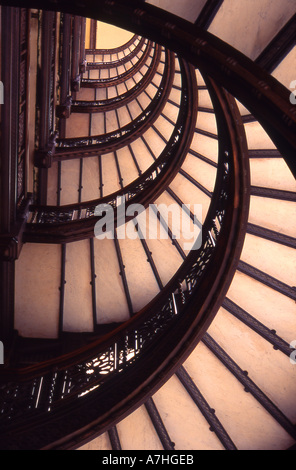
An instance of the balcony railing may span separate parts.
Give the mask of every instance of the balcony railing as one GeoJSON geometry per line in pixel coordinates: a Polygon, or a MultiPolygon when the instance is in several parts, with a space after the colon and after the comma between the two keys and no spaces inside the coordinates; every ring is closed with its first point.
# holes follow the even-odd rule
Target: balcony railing
{"type": "MultiPolygon", "coordinates": [[[[118,199],[123,197],[128,205],[138,203],[146,207],[171,181],[180,167],[189,150],[195,127],[197,108],[197,88],[195,71],[184,62],[180,60],[180,65],[182,73],[182,81],[181,104],[177,120],[170,138],[162,153],[150,167],[133,182],[115,193],[96,200],[61,207],[35,205],[30,206],[31,216],[28,220],[25,237],[25,241],[49,241],[57,243],[67,240],[79,239],[94,236],[94,227],[99,218],[95,214],[95,208],[100,204],[109,204],[116,211],[118,199]]],[[[171,82],[174,71],[173,67],[169,74],[171,82]]],[[[169,63],[173,64],[172,56],[169,63]]],[[[75,152],[72,147],[70,152],[75,152]]],[[[117,220],[116,212],[115,213],[115,220],[117,220]]]]}
{"type": "Polygon", "coordinates": [[[18,445],[26,447],[35,426],[41,429],[44,422],[51,431],[45,436],[41,431],[33,446],[43,447],[62,437],[60,433],[67,434],[77,431],[85,424],[95,420],[104,427],[106,411],[118,407],[118,412],[122,414],[123,408],[132,406],[132,395],[136,394],[138,400],[149,392],[169,372],[200,337],[213,318],[231,280],[242,247],[248,211],[248,163],[245,137],[239,123],[239,114],[234,101],[221,89],[209,82],[216,113],[220,140],[219,153],[218,176],[209,211],[200,235],[201,248],[191,252],[177,273],[169,283],[151,303],[122,326],[103,339],[69,355],[33,367],[20,370],[7,370],[2,376],[1,396],[4,446],[12,447],[18,438],[18,445]],[[56,423],[70,407],[73,411],[72,418],[62,425],[63,429],[56,423]],[[21,427],[23,421],[30,422],[30,428],[24,436],[21,427]],[[95,402],[82,417],[79,411],[90,402],[95,402]],[[127,386],[123,387],[116,386],[123,376],[127,386]],[[116,397],[110,398],[110,388],[118,390],[116,397]],[[53,419],[55,423],[55,430],[49,425],[53,419]],[[97,411],[99,402],[105,408],[97,411]],[[215,279],[211,278],[215,265],[215,279]]]}
{"type": "MultiPolygon", "coordinates": [[[[139,405],[167,380],[186,358],[203,336],[223,301],[237,267],[247,226],[250,189],[247,146],[242,124],[234,97],[240,100],[252,113],[267,131],[295,175],[296,125],[296,111],[290,104],[287,90],[243,55],[213,36],[166,12],[162,14],[150,5],[134,1],[114,0],[112,9],[108,0],[100,2],[100,18],[133,30],[174,50],[201,69],[211,93],[217,119],[219,150],[218,175],[209,210],[202,232],[202,244],[200,250],[193,250],[172,280],[148,306],[111,334],[102,339],[68,355],[23,370],[7,369],[1,373],[1,391],[2,415],[1,446],[6,449],[24,448],[66,448],[75,445],[82,437],[102,432],[139,405]]],[[[82,7],[61,1],[57,8],[63,8],[72,13],[81,14],[82,7]]],[[[95,18],[99,15],[94,7],[91,15],[95,18]]],[[[53,9],[52,1],[43,3],[53,9]]],[[[21,4],[15,0],[14,5],[21,4]]]]}

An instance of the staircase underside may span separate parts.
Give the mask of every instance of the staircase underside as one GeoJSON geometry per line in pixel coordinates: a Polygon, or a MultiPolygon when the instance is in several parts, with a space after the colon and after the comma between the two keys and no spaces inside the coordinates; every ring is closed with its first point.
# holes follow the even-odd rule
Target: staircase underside
{"type": "MultiPolygon", "coordinates": [[[[31,206],[31,219],[25,230],[23,251],[15,264],[15,329],[18,333],[12,358],[13,368],[5,380],[12,382],[11,391],[4,384],[1,388],[4,416],[11,403],[11,394],[19,392],[13,377],[23,377],[18,368],[32,375],[36,366],[44,364],[44,376],[35,380],[32,401],[38,409],[45,383],[53,390],[49,407],[54,410],[48,433],[53,433],[54,439],[42,436],[44,430],[37,413],[29,424],[23,421],[25,414],[12,407],[16,422],[21,424],[17,432],[9,422],[1,438],[3,448],[26,448],[100,450],[282,450],[292,448],[296,441],[295,421],[296,368],[294,358],[296,332],[296,229],[295,136],[293,132],[296,109],[287,102],[289,86],[292,82],[296,47],[291,48],[273,71],[274,81],[255,65],[264,61],[272,40],[284,30],[295,13],[295,5],[286,0],[284,9],[273,2],[250,2],[245,6],[226,0],[222,2],[147,2],[136,11],[134,2],[117,1],[117,10],[109,10],[104,1],[99,15],[94,9],[90,15],[126,28],[149,39],[133,38],[127,52],[120,55],[88,49],[80,89],[74,95],[72,112],[64,127],[47,173],[46,204],[31,206]],[[131,340],[131,331],[142,331],[138,321],[150,305],[158,306],[158,299],[180,272],[184,271],[192,254],[186,243],[186,232],[176,241],[171,217],[167,222],[146,209],[146,221],[155,218],[159,232],[169,228],[167,237],[146,240],[121,238],[99,240],[94,237],[93,207],[101,200],[112,201],[146,175],[168,149],[180,121],[189,120],[180,131],[189,138],[181,141],[179,154],[174,154],[174,172],[162,166],[153,182],[160,187],[154,192],[144,185],[136,199],[167,207],[172,204],[200,205],[199,220],[205,225],[210,217],[222,166],[226,169],[228,162],[221,165],[227,125],[219,115],[218,95],[228,121],[233,119],[242,134],[237,148],[246,148],[247,165],[235,174],[245,190],[234,197],[233,208],[240,201],[242,214],[229,216],[229,227],[241,224],[241,233],[233,236],[233,244],[224,240],[224,254],[233,252],[224,268],[222,255],[213,257],[211,269],[201,284],[208,296],[201,310],[197,294],[190,303],[190,289],[183,279],[173,297],[176,313],[188,311],[163,333],[159,323],[151,327],[161,335],[137,356],[142,339],[131,340]],[[127,356],[118,355],[118,363],[130,360],[130,367],[122,368],[121,383],[114,371],[115,349],[99,357],[87,355],[94,344],[107,346],[114,335],[115,346],[127,356]],[[71,419],[66,415],[72,406],[66,397],[72,386],[72,373],[79,402],[71,419]],[[53,380],[48,365],[60,358],[65,362],[53,380]],[[83,351],[81,365],[64,366],[77,350],[83,351]],[[63,398],[55,407],[56,383],[64,383],[63,398]],[[214,68],[205,58],[215,46],[219,50],[214,68]],[[204,23],[215,38],[185,22],[181,18],[200,25],[204,23]],[[94,142],[103,136],[121,133],[120,137],[103,144],[94,142]],[[232,56],[225,61],[226,53],[218,37],[236,49],[226,49],[232,56]],[[83,367],[85,384],[80,388],[77,370],[83,367]],[[137,129],[130,139],[122,130],[132,125],[137,129]],[[212,18],[207,9],[210,3],[216,14],[212,18]],[[185,57],[194,67],[185,66],[181,57],[185,57]],[[157,5],[166,11],[159,11],[145,4],[157,5]],[[228,90],[229,95],[216,86],[218,82],[228,90]],[[244,18],[244,34],[238,34],[242,27],[240,18],[244,18]],[[187,96],[192,104],[196,98],[195,105],[186,108],[187,96]],[[110,373],[110,379],[101,382],[102,375],[110,373]],[[275,107],[271,91],[278,94],[275,107]],[[92,141],[90,147],[82,147],[87,139],[92,141]],[[152,116],[149,110],[157,107],[158,113],[152,116]],[[100,386],[105,400],[100,403],[100,386]],[[186,35],[180,37],[180,31],[186,27],[186,35]],[[173,344],[167,358],[167,344],[173,344]],[[122,399],[118,404],[114,389],[122,399]],[[250,171],[250,187],[248,183],[248,164],[250,171]],[[121,78],[114,84],[113,75],[121,78]]],[[[214,223],[212,230],[214,245],[220,241],[214,223]]],[[[192,214],[186,214],[189,227],[193,230],[192,214]]],[[[80,7],[70,5],[67,10],[77,14],[80,7]]]]}

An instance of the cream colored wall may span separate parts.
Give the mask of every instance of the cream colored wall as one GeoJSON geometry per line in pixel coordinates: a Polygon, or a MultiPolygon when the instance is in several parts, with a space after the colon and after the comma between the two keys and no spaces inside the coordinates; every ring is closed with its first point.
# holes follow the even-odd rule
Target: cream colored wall
{"type": "Polygon", "coordinates": [[[112,447],[107,433],[106,433],[91,441],[80,448],[78,449],[82,451],[97,450],[112,450],[112,447]]]}
{"type": "MultiPolygon", "coordinates": [[[[200,344],[186,361],[185,367],[234,441],[240,449],[285,449],[294,443],[287,434],[204,345],[200,344]]],[[[23,336],[53,338],[57,336],[59,315],[61,247],[53,245],[34,245],[26,244],[16,265],[16,305],[15,326],[23,336]]],[[[214,338],[249,375],[288,417],[295,423],[296,366],[290,364],[289,358],[273,348],[260,337],[221,308],[209,331],[214,338]]],[[[221,450],[222,445],[177,378],[173,377],[155,394],[154,399],[166,427],[178,450],[210,449],[221,450]]],[[[237,271],[227,296],[289,343],[294,339],[296,328],[295,302],[237,271]]],[[[84,240],[67,247],[65,306],[65,331],[90,331],[92,322],[89,243],[84,240]]],[[[95,241],[96,291],[99,323],[126,320],[129,315],[113,240],[95,241]]],[[[292,286],[294,282],[296,261],[294,250],[247,235],[241,258],[292,286]]],[[[120,241],[134,308],[139,309],[159,291],[139,241],[135,245],[128,241],[120,241]]],[[[296,229],[296,203],[252,197],[249,221],[295,237],[296,229]]],[[[142,407],[118,425],[119,437],[125,450],[133,449],[161,450],[160,442],[143,406],[142,407]]],[[[295,190],[295,183],[281,160],[262,160],[251,161],[252,184],[289,190],[295,190]]],[[[156,240],[149,244],[162,279],[165,284],[182,262],[168,240],[156,240]]],[[[62,183],[63,189],[62,203],[77,202],[78,162],[70,161],[65,164],[62,183]]],[[[187,203],[200,202],[206,210],[209,204],[209,198],[179,175],[170,186],[187,203]]],[[[197,177],[211,191],[215,180],[215,170],[189,155],[182,168],[197,177]]],[[[216,140],[196,134],[193,141],[193,149],[217,162],[218,146],[216,140]]],[[[258,124],[249,123],[246,128],[250,148],[274,148],[258,124]]],[[[85,198],[95,194],[97,162],[94,157],[85,164],[87,192],[85,198]]],[[[72,115],[69,121],[68,135],[87,135],[87,117],[72,115]]],[[[109,437],[105,434],[81,449],[111,449],[109,437]]],[[[114,176],[105,190],[111,192],[118,184],[114,162],[110,159],[104,171],[114,176]]],[[[215,123],[212,117],[199,112],[200,127],[215,133],[215,123]]],[[[142,144],[138,140],[131,145],[145,166],[146,155],[142,144]]],[[[158,152],[163,146],[150,129],[145,137],[158,152]]],[[[235,5],[227,11],[232,17],[228,34],[231,38],[237,11],[235,5]]],[[[212,106],[207,92],[200,92],[200,106],[212,106]]],[[[286,72],[291,73],[291,61],[279,72],[284,82],[286,72]]],[[[169,203],[173,200],[166,192],[157,202],[169,203]]],[[[120,154],[127,177],[129,164],[124,155],[120,154]]],[[[259,19],[265,14],[259,4],[257,8],[259,19]]],[[[49,174],[56,183],[56,166],[49,174]]],[[[241,1],[240,7],[248,13],[249,7],[241,1]]],[[[53,183],[50,192],[51,201],[55,199],[53,183]]],[[[271,14],[277,11],[275,3],[271,2],[271,14]]],[[[256,51],[251,44],[249,53],[256,51]]],[[[242,35],[241,42],[249,43],[242,35]]],[[[163,132],[170,132],[168,124],[163,132]]],[[[172,119],[175,111],[170,110],[172,119]]],[[[246,19],[245,26],[249,32],[246,19]]]]}
{"type": "Polygon", "coordinates": [[[59,293],[61,270],[61,249],[59,245],[25,244],[20,257],[16,264],[15,291],[15,329],[19,331],[20,336],[42,338],[56,338],[58,333],[59,305],[59,293]]]}
{"type": "Polygon", "coordinates": [[[96,49],[109,49],[116,48],[127,43],[133,36],[135,34],[130,32],[114,26],[101,22],[97,22],[97,36],[96,49]]]}
{"type": "Polygon", "coordinates": [[[191,22],[195,22],[199,15],[207,0],[194,0],[196,1],[188,0],[149,0],[146,2],[151,4],[183,18],[191,22]]]}
{"type": "Polygon", "coordinates": [[[120,269],[116,252],[114,240],[110,239],[99,240],[95,239],[94,244],[96,273],[97,277],[96,284],[97,306],[97,320],[99,324],[124,321],[129,318],[129,311],[120,273],[120,269]]]}
{"type": "Polygon", "coordinates": [[[286,23],[295,12],[295,0],[285,0],[281,1],[275,0],[224,0],[209,29],[210,32],[233,46],[254,60],[262,51],[276,34],[286,23]]]}
{"type": "Polygon", "coordinates": [[[253,196],[251,198],[249,219],[250,223],[256,224],[258,225],[295,238],[296,228],[296,204],[293,202],[253,196]]]}
{"type": "MultiPolygon", "coordinates": [[[[213,409],[228,433],[237,446],[239,450],[261,450],[284,449],[293,444],[293,440],[251,395],[245,392],[244,388],[231,373],[208,349],[204,344],[200,344],[185,363],[185,367],[203,395],[213,409]]],[[[211,335],[242,368],[248,371],[250,378],[255,380],[271,397],[275,398],[274,393],[269,394],[269,382],[273,387],[287,396],[287,390],[289,390],[288,399],[293,404],[292,396],[295,391],[295,371],[290,364],[289,359],[280,353],[273,351],[272,346],[267,350],[265,342],[232,318],[221,310],[209,331],[211,335]],[[286,383],[288,388],[281,388],[280,383],[286,383]]],[[[277,395],[277,404],[282,399],[277,395]]]]}
{"type": "Polygon", "coordinates": [[[63,322],[64,331],[71,332],[81,331],[88,332],[93,332],[93,316],[92,311],[91,280],[90,255],[89,240],[83,240],[78,242],[67,244],[66,251],[66,269],[65,276],[66,280],[63,322]]]}
{"type": "MultiPolygon", "coordinates": [[[[290,89],[291,83],[292,81],[296,80],[296,45],[289,53],[285,59],[282,62],[275,70],[272,75],[278,80],[285,86],[289,89],[290,89]]],[[[294,91],[296,87],[292,87],[291,91],[294,91]]]]}
{"type": "Polygon", "coordinates": [[[90,48],[90,28],[91,20],[92,19],[88,18],[86,20],[86,33],[85,48],[88,49],[90,48]]]}

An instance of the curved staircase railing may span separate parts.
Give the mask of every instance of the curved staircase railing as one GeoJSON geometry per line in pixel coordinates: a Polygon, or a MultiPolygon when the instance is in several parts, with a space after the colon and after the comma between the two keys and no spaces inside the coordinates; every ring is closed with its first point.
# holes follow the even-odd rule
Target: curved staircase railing
{"type": "MultiPolygon", "coordinates": [[[[113,110],[118,107],[123,106],[127,104],[137,97],[144,91],[148,84],[152,81],[155,74],[160,61],[161,53],[161,47],[155,44],[153,56],[149,68],[147,65],[147,73],[142,75],[142,79],[134,84],[136,85],[130,89],[123,94],[117,94],[117,96],[112,98],[107,98],[103,100],[89,101],[85,101],[77,100],[72,102],[71,112],[78,113],[88,113],[105,112],[111,109],[113,110]]],[[[117,83],[111,83],[116,87],[117,87],[117,83]]]]}
{"type": "MultiPolygon", "coordinates": [[[[277,147],[295,177],[296,177],[296,160],[295,156],[296,140],[296,108],[291,104],[289,91],[275,79],[250,59],[234,48],[205,30],[177,16],[146,3],[139,4],[138,0],[113,0],[111,5],[109,0],[99,0],[94,4],[85,0],[83,4],[74,3],[67,0],[63,0],[56,6],[51,0],[46,0],[40,6],[40,0],[30,0],[29,4],[32,8],[39,7],[53,11],[62,11],[81,16],[89,15],[92,19],[108,22],[125,29],[130,30],[170,49],[198,68],[206,75],[214,79],[243,104],[260,123],[277,147]]],[[[23,7],[25,3],[21,0],[1,0],[1,5],[23,7]]]]}
{"type": "Polygon", "coordinates": [[[127,50],[130,52],[130,48],[133,46],[136,47],[135,45],[141,41],[141,36],[140,36],[136,34],[131,37],[131,39],[124,44],[118,47],[110,49],[90,49],[92,48],[85,49],[86,55],[107,55],[120,53],[127,50]]]}
{"type": "MultiPolygon", "coordinates": [[[[129,48],[129,54],[125,55],[121,58],[116,58],[116,60],[112,60],[106,61],[106,60],[90,62],[89,60],[87,63],[87,70],[94,69],[105,69],[115,68],[121,65],[123,65],[130,61],[131,62],[136,56],[139,61],[141,59],[137,57],[140,52],[145,53],[151,47],[151,43],[144,38],[140,38],[139,42],[131,52],[129,48]]],[[[117,49],[113,50],[106,51],[102,50],[96,50],[94,55],[99,54],[103,56],[107,54],[107,55],[111,56],[119,50],[117,49]]],[[[118,49],[124,52],[127,48],[125,45],[118,49]]]]}
{"type": "Polygon", "coordinates": [[[142,48],[146,40],[142,40],[139,44],[135,50],[130,55],[126,57],[127,61],[131,62],[129,69],[125,66],[125,61],[121,60],[106,67],[102,64],[98,63],[97,65],[92,64],[88,65],[88,69],[101,68],[116,68],[116,63],[119,67],[119,65],[124,65],[125,71],[119,75],[118,74],[112,77],[104,78],[99,79],[101,80],[86,78],[82,79],[81,85],[85,88],[103,88],[110,87],[123,82],[130,78],[135,72],[135,71],[139,71],[146,62],[151,50],[152,46],[151,40],[147,45],[143,51],[142,48]],[[133,58],[138,60],[133,68],[132,64],[133,58]],[[137,57],[140,51],[142,54],[140,58],[137,57]]]}
{"type": "Polygon", "coordinates": [[[64,159],[70,159],[96,155],[101,152],[112,152],[126,144],[131,142],[153,124],[163,109],[165,105],[173,83],[174,75],[174,53],[168,53],[166,59],[166,65],[160,86],[155,96],[146,109],[136,118],[132,122],[116,131],[101,135],[86,137],[69,138],[57,139],[57,143],[56,150],[53,156],[53,161],[60,161],[64,159]]]}
{"type": "MultiPolygon", "coordinates": [[[[6,448],[72,448],[83,439],[99,434],[137,407],[169,378],[190,353],[204,334],[224,299],[239,260],[247,224],[249,192],[248,153],[242,122],[234,99],[229,92],[243,103],[260,122],[285,158],[292,172],[296,175],[295,155],[296,145],[296,111],[289,102],[289,93],[275,80],[240,53],[213,36],[174,16],[162,13],[146,4],[140,6],[136,1],[113,0],[111,9],[110,1],[101,1],[100,19],[109,20],[120,26],[129,27],[175,50],[201,69],[211,90],[217,118],[219,138],[219,165],[218,177],[209,212],[203,228],[202,247],[192,251],[176,275],[160,294],[145,309],[104,339],[66,356],[22,370],[6,369],[1,374],[1,393],[3,428],[1,432],[1,447],[6,448]],[[213,79],[226,88],[228,92],[216,84],[213,79]]],[[[81,15],[81,7],[63,1],[57,7],[81,15]]],[[[95,7],[88,9],[89,16],[98,17],[95,7]]],[[[13,5],[20,6],[22,2],[13,1],[13,5]]]]}
{"type": "Polygon", "coordinates": [[[100,204],[110,204],[114,210],[115,221],[117,221],[117,201],[119,197],[124,197],[127,207],[132,204],[140,204],[147,208],[149,203],[154,200],[173,179],[183,162],[189,150],[195,128],[197,109],[197,88],[195,70],[184,62],[180,61],[182,73],[182,90],[180,111],[172,134],[164,150],[154,163],[136,180],[122,189],[108,196],[91,201],[65,206],[47,206],[33,205],[29,208],[31,213],[24,235],[24,242],[60,243],[93,237],[95,224],[100,220],[95,214],[96,207],[100,204]]]}
{"type": "Polygon", "coordinates": [[[94,427],[102,430],[134,407],[166,379],[200,339],[212,320],[226,293],[237,265],[242,247],[247,221],[249,193],[249,179],[247,150],[243,127],[239,122],[239,113],[232,98],[214,84],[210,82],[217,117],[220,140],[219,151],[219,170],[214,193],[206,221],[202,229],[199,249],[193,250],[174,277],[163,290],[150,304],[122,326],[100,341],[64,357],[21,370],[8,370],[1,375],[2,416],[5,432],[1,441],[5,448],[31,448],[44,448],[58,445],[59,439],[72,441],[75,433],[81,439],[86,427],[88,431],[94,427]],[[123,379],[126,386],[115,385],[123,379]],[[210,274],[215,266],[215,280],[210,274]],[[71,413],[65,424],[64,415],[71,413]],[[116,394],[109,393],[115,386],[116,394]],[[31,432],[35,435],[33,444],[31,432]]]}

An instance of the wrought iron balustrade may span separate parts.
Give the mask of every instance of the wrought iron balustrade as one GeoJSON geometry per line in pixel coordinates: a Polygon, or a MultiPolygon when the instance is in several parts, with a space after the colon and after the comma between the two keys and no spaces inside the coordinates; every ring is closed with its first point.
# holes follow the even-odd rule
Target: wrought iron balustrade
{"type": "Polygon", "coordinates": [[[142,48],[146,41],[147,40],[143,39],[134,51],[128,56],[123,59],[113,63],[108,63],[106,64],[98,62],[88,63],[88,70],[95,69],[102,70],[100,69],[108,70],[109,74],[109,78],[90,79],[92,78],[83,78],[81,83],[83,87],[90,88],[103,88],[110,87],[122,83],[130,78],[142,68],[146,63],[149,57],[153,43],[149,40],[143,50],[142,48]],[[115,69],[120,67],[121,64],[125,70],[120,74],[116,73],[115,76],[111,77],[111,69],[114,68],[115,69]],[[136,60],[135,64],[132,63],[136,60]]]}
{"type": "Polygon", "coordinates": [[[118,93],[118,85],[115,84],[117,96],[110,98],[102,99],[94,101],[87,101],[77,100],[72,102],[71,112],[86,113],[105,112],[112,109],[113,110],[120,106],[125,105],[138,97],[139,93],[143,92],[150,82],[152,82],[160,61],[161,53],[161,48],[155,44],[153,48],[151,43],[150,45],[150,50],[153,50],[153,55],[151,59],[151,63],[145,65],[147,69],[145,74],[140,69],[139,73],[142,75],[142,79],[138,82],[135,81],[135,85],[122,94],[118,93]]]}
{"type": "MultiPolygon", "coordinates": [[[[242,124],[234,99],[210,80],[215,95],[216,111],[218,117],[219,153],[218,177],[207,219],[203,227],[202,247],[190,254],[177,274],[156,299],[123,326],[104,339],[65,357],[24,370],[6,370],[2,375],[1,397],[3,413],[2,447],[9,448],[27,447],[31,444],[37,448],[67,447],[93,431],[102,432],[153,393],[181,364],[204,334],[223,301],[237,267],[247,226],[249,191],[247,146],[242,124]]],[[[119,0],[113,2],[116,8],[110,9],[110,1],[102,1],[101,17],[121,25],[133,27],[178,51],[191,62],[202,69],[207,76],[213,77],[249,108],[263,125],[286,159],[291,168],[295,170],[295,111],[290,109],[288,94],[266,74],[235,50],[205,32],[171,16],[169,22],[150,5],[144,4],[139,8],[138,2],[119,0]]],[[[77,5],[67,8],[75,10],[77,5]]]]}
{"type": "Polygon", "coordinates": [[[68,223],[71,232],[71,223],[88,220],[90,223],[84,236],[93,236],[93,227],[98,219],[95,215],[95,207],[100,204],[110,204],[116,210],[119,198],[123,198],[127,204],[140,203],[146,207],[151,201],[152,194],[154,198],[163,189],[164,185],[167,186],[180,167],[189,150],[195,126],[197,109],[196,79],[194,69],[189,67],[180,60],[180,65],[182,72],[182,80],[181,103],[177,119],[170,138],[161,154],[151,166],[133,182],[113,194],[91,201],[61,207],[32,205],[30,209],[32,214],[28,220],[25,237],[27,241],[33,239],[37,240],[40,235],[43,241],[46,230],[53,235],[57,225],[61,226],[64,233],[63,237],[67,237],[67,230],[64,225],[68,223]],[[49,226],[54,225],[55,229],[49,226]]]}
{"type": "Polygon", "coordinates": [[[122,48],[122,52],[124,52],[124,56],[121,58],[119,58],[119,52],[116,53],[116,59],[113,61],[113,55],[115,55],[114,51],[111,50],[108,52],[96,50],[97,54],[102,55],[102,60],[92,62],[88,61],[87,64],[87,69],[104,69],[104,70],[118,67],[132,61],[135,57],[139,61],[149,48],[150,48],[151,42],[146,40],[145,38],[141,38],[135,46],[131,52],[130,47],[126,55],[125,52],[124,45],[122,48]],[[110,60],[105,60],[105,55],[110,56],[110,60]]]}
{"type": "Polygon", "coordinates": [[[1,418],[5,432],[5,447],[28,445],[31,430],[45,423],[50,432],[41,433],[33,445],[40,448],[58,439],[61,432],[65,435],[69,430],[80,429],[84,422],[101,419],[104,427],[104,411],[96,408],[109,406],[108,400],[126,401],[126,391],[124,386],[117,396],[110,395],[110,388],[116,387],[122,376],[126,376],[125,383],[134,390],[140,386],[139,396],[150,393],[155,380],[159,383],[160,378],[155,378],[155,367],[165,374],[178,363],[176,358],[188,351],[188,341],[195,343],[206,325],[210,322],[231,279],[242,245],[248,210],[248,175],[247,156],[243,143],[243,135],[238,139],[232,133],[234,125],[240,133],[234,101],[215,85],[210,84],[217,105],[219,134],[221,138],[219,152],[218,175],[209,211],[199,236],[200,248],[192,251],[174,277],[151,303],[122,326],[101,340],[67,356],[24,370],[8,370],[2,375],[1,396],[1,418]],[[62,425],[63,430],[56,424],[68,408],[75,407],[75,424],[71,419],[62,425]],[[24,436],[20,427],[25,420],[30,422],[30,431],[24,436]],[[217,270],[217,278],[209,283],[209,277],[215,265],[217,270]],[[167,363],[167,358],[173,349],[174,353],[173,363],[167,363]],[[212,290],[216,291],[217,283],[221,285],[219,295],[212,296],[212,290]],[[154,360],[149,366],[147,361],[153,351],[154,360]],[[15,444],[21,432],[23,444],[15,444]],[[88,408],[87,413],[79,414],[86,404],[88,408]],[[232,252],[225,264],[225,252],[232,252]],[[141,386],[144,372],[146,387],[141,386]],[[55,430],[50,425],[51,419],[55,424],[55,430]],[[141,374],[136,364],[141,364],[141,374]],[[239,202],[235,208],[234,201],[239,202]]]}
{"type": "Polygon", "coordinates": [[[138,44],[141,41],[142,37],[138,35],[134,34],[131,39],[124,44],[116,48],[108,49],[101,49],[89,48],[85,49],[86,56],[87,55],[100,55],[98,56],[110,55],[119,53],[123,53],[124,55],[128,55],[131,51],[131,49],[134,49],[138,44]]]}
{"type": "Polygon", "coordinates": [[[150,309],[138,318],[135,325],[127,326],[123,334],[116,335],[116,341],[111,341],[108,347],[99,348],[94,357],[89,357],[85,362],[76,364],[64,370],[49,373],[43,376],[36,378],[28,383],[1,385],[2,420],[8,423],[12,420],[16,421],[19,416],[23,419],[26,414],[36,411],[50,412],[54,409],[56,402],[72,397],[78,398],[90,393],[108,380],[113,374],[121,372],[135,362],[142,352],[149,347],[150,342],[157,341],[158,336],[180,315],[184,314],[188,303],[197,290],[200,278],[206,275],[206,270],[211,258],[219,243],[220,234],[225,225],[225,215],[228,208],[228,197],[231,184],[231,158],[225,151],[219,162],[219,181],[216,190],[218,203],[211,207],[208,217],[197,243],[201,242],[201,248],[192,253],[190,257],[180,271],[170,283],[165,296],[161,295],[162,306],[154,309],[150,309]]]}
{"type": "Polygon", "coordinates": [[[165,105],[173,83],[175,68],[174,70],[175,55],[169,52],[166,55],[166,61],[164,73],[160,84],[153,98],[145,110],[130,123],[113,132],[105,134],[93,136],[73,138],[63,139],[57,139],[57,144],[55,153],[52,160],[56,161],[67,158],[78,158],[86,154],[89,156],[108,151],[117,149],[123,146],[126,141],[130,142],[143,133],[146,128],[150,127],[160,114],[165,105]],[[74,148],[80,149],[74,152],[74,148]]]}

